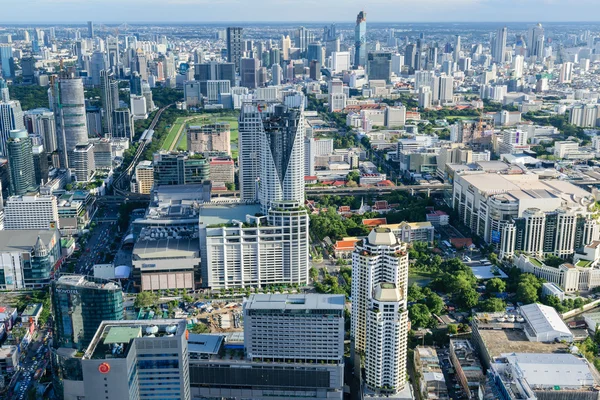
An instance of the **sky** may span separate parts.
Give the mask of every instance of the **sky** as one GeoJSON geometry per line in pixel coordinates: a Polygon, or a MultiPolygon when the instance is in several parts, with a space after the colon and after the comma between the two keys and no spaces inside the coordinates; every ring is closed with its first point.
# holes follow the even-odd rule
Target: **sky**
{"type": "Polygon", "coordinates": [[[367,12],[367,21],[376,22],[521,22],[544,22],[599,21],[600,13],[589,11],[597,9],[599,0],[578,0],[575,7],[569,0],[0,0],[0,22],[17,23],[44,22],[48,23],[67,22],[72,23],[93,20],[99,23],[122,22],[195,22],[199,23],[236,21],[259,22],[281,21],[328,22],[353,21],[361,8],[367,12]]]}

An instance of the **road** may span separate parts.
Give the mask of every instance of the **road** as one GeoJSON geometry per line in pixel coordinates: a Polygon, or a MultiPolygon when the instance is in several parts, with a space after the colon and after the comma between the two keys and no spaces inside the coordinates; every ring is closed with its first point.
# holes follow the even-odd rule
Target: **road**
{"type": "Polygon", "coordinates": [[[91,230],[87,243],[76,265],[75,270],[76,273],[87,275],[93,275],[93,265],[103,261],[103,253],[110,251],[109,247],[114,238],[114,234],[116,233],[117,225],[112,222],[99,222],[93,230],[91,230]]]}
{"type": "Polygon", "coordinates": [[[38,330],[35,334],[34,338],[20,358],[20,369],[16,374],[7,393],[9,399],[22,400],[28,398],[28,391],[32,389],[36,381],[36,372],[38,369],[45,370],[49,361],[48,355],[50,335],[46,330],[38,330]],[[14,389],[18,386],[17,390],[14,389]]]}

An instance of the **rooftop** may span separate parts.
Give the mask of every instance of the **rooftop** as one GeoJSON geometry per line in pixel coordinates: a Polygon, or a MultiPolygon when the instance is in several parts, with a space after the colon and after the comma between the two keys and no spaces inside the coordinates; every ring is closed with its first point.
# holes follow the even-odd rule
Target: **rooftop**
{"type": "Polygon", "coordinates": [[[199,257],[199,240],[196,238],[166,238],[162,239],[156,239],[138,240],[134,247],[133,254],[135,259],[152,259],[175,258],[190,258],[199,257]]]}
{"type": "Polygon", "coordinates": [[[345,303],[345,295],[313,294],[308,295],[298,294],[255,294],[250,296],[244,305],[244,308],[250,310],[263,309],[286,310],[312,309],[329,310],[343,310],[345,303]]]}
{"type": "Polygon", "coordinates": [[[49,244],[57,234],[57,231],[49,230],[0,230],[0,252],[31,252],[39,237],[50,250],[51,246],[49,244]]]}
{"type": "Polygon", "coordinates": [[[554,308],[536,303],[525,305],[520,307],[520,311],[524,318],[528,321],[529,325],[538,335],[545,332],[557,331],[569,336],[573,335],[558,314],[554,308]]]}
{"type": "Polygon", "coordinates": [[[234,220],[245,222],[247,214],[253,216],[261,212],[260,205],[256,204],[234,203],[211,203],[202,205],[199,211],[201,224],[205,224],[206,226],[231,223],[234,220]]]}
{"type": "Polygon", "coordinates": [[[383,283],[376,285],[372,292],[374,292],[373,297],[375,300],[385,302],[397,302],[402,300],[402,296],[400,291],[394,283],[383,283]]]}
{"type": "Polygon", "coordinates": [[[501,354],[509,352],[524,353],[556,353],[566,351],[568,346],[564,344],[558,343],[530,342],[523,330],[509,329],[478,329],[479,334],[491,358],[499,357],[501,354]]]}
{"type": "Polygon", "coordinates": [[[191,353],[213,354],[218,354],[224,340],[224,335],[193,334],[192,334],[190,334],[188,340],[188,351],[191,353]]]}
{"type": "Polygon", "coordinates": [[[104,279],[81,275],[70,275],[66,274],[59,277],[56,281],[57,285],[74,287],[91,288],[109,290],[116,290],[121,288],[119,284],[116,282],[104,279]]]}

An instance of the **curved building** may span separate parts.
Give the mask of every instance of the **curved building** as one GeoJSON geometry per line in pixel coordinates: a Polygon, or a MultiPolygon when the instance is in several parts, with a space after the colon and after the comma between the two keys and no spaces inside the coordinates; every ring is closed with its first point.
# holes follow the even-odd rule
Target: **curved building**
{"type": "Polygon", "coordinates": [[[109,280],[80,275],[64,275],[52,282],[52,302],[55,328],[54,341],[55,347],[68,347],[80,350],[84,349],[89,345],[102,321],[119,320],[123,319],[123,296],[120,284],[109,280]]]}

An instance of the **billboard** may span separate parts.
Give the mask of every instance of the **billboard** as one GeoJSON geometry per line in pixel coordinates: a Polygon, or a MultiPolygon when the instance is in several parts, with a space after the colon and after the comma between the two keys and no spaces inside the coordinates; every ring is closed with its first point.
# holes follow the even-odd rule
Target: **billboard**
{"type": "Polygon", "coordinates": [[[491,235],[491,241],[496,244],[500,243],[501,237],[500,231],[492,230],[491,235]]]}

